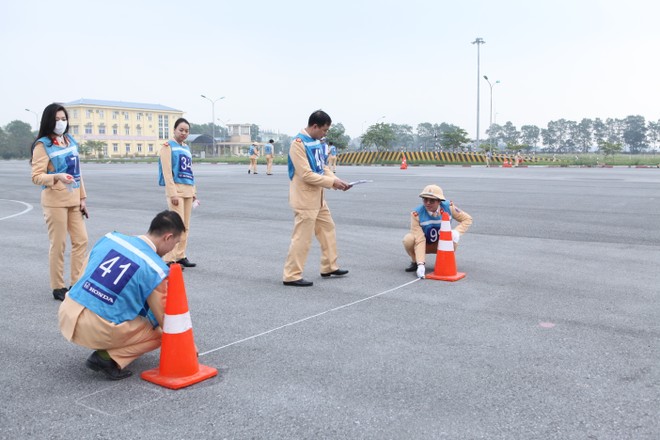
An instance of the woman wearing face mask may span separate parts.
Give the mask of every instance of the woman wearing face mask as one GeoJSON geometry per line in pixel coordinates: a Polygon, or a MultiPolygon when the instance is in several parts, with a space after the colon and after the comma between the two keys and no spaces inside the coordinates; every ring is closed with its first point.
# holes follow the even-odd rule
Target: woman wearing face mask
{"type": "Polygon", "coordinates": [[[196,200],[196,190],[192,168],[192,155],[189,147],[185,143],[191,127],[185,118],[180,118],[175,121],[173,139],[163,144],[159,152],[159,185],[164,186],[169,210],[177,212],[183,220],[186,230],[181,236],[181,240],[163,259],[168,265],[175,262],[185,267],[195,267],[196,263],[190,262],[186,256],[187,240],[193,204],[196,200]]]}
{"type": "Polygon", "coordinates": [[[68,233],[71,242],[70,275],[70,285],[75,284],[84,272],[88,237],[83,217],[88,217],[86,205],[86,194],[80,171],[80,163],[77,143],[68,133],[68,114],[65,108],[59,104],[54,103],[44,108],[38,135],[31,147],[32,180],[34,184],[42,186],[41,203],[47,227],[50,244],[49,256],[50,282],[54,298],[63,301],[68,290],[64,278],[64,255],[68,233]]]}

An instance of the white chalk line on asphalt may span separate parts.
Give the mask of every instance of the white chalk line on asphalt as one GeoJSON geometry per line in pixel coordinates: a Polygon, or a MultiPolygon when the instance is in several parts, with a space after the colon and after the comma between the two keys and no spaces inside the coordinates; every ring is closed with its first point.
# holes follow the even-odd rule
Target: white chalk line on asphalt
{"type": "Polygon", "coordinates": [[[32,210],[33,206],[30,204],[25,202],[14,200],[4,199],[0,199],[0,201],[6,201],[18,203],[23,205],[26,206],[26,209],[19,213],[18,213],[0,218],[0,221],[8,219],[22,215],[32,210]]]}
{"type": "Polygon", "coordinates": [[[274,332],[321,316],[333,312],[352,306],[397,290],[412,284],[420,280],[420,278],[416,278],[416,279],[393,288],[355,301],[335,307],[313,315],[288,323],[252,336],[247,337],[213,349],[198,354],[200,357],[223,349],[235,345],[263,336],[267,335],[274,332]]]}

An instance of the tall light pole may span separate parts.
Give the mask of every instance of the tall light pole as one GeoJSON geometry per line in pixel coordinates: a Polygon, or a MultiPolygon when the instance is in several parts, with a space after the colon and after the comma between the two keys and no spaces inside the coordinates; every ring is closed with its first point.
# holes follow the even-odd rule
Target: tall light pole
{"type": "Polygon", "coordinates": [[[493,83],[491,83],[487,75],[482,76],[488,83],[490,87],[490,109],[489,124],[489,128],[492,126],[493,122],[493,89],[494,85],[501,83],[499,82],[501,81],[497,80],[493,83]]]}
{"type": "Polygon", "coordinates": [[[479,148],[480,125],[479,127],[480,107],[480,81],[481,77],[480,72],[480,45],[486,43],[481,37],[477,37],[472,43],[477,45],[477,110],[476,133],[476,147],[479,148]]]}
{"type": "Polygon", "coordinates": [[[36,112],[26,108],[25,111],[33,113],[35,115],[36,123],[36,130],[38,133],[40,128],[39,123],[39,118],[37,113],[36,112]]]}
{"type": "Polygon", "coordinates": [[[212,155],[216,153],[215,144],[215,110],[214,112],[215,104],[216,102],[225,98],[224,96],[221,97],[214,100],[211,99],[202,94],[201,97],[211,102],[212,108],[212,141],[213,151],[212,155]]]}

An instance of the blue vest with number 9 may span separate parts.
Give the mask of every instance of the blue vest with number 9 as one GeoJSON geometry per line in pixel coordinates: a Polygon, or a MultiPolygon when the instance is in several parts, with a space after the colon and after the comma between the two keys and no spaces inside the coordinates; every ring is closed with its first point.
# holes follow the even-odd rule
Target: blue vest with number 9
{"type": "Polygon", "coordinates": [[[450,214],[450,222],[451,218],[450,202],[445,200],[440,202],[440,211],[439,216],[435,217],[430,216],[424,205],[421,205],[414,210],[418,213],[419,221],[425,235],[427,244],[432,244],[438,241],[442,218],[441,220],[442,211],[450,214]]]}

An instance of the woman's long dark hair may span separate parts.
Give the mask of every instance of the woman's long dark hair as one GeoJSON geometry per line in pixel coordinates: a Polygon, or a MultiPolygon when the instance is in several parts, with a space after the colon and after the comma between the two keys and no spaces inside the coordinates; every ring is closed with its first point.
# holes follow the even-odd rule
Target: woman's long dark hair
{"type": "MultiPolygon", "coordinates": [[[[64,111],[67,121],[69,121],[69,116],[67,110],[60,104],[54,103],[49,105],[44,109],[41,120],[39,131],[37,137],[31,146],[30,161],[32,157],[34,149],[38,140],[43,137],[53,135],[56,124],[56,115],[58,111],[64,111]]],[[[68,133],[69,125],[67,122],[67,127],[63,134],[68,133]]]]}

